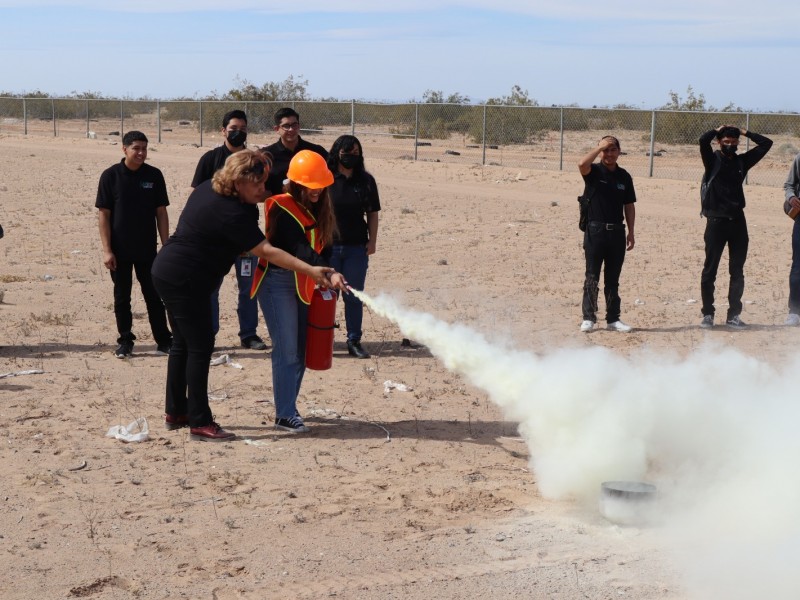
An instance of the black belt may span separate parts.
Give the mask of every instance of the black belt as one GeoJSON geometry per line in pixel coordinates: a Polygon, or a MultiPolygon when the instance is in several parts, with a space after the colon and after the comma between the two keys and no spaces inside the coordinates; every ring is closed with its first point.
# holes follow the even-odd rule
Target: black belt
{"type": "Polygon", "coordinates": [[[598,226],[606,230],[611,230],[624,229],[625,226],[624,223],[607,223],[594,221],[590,221],[589,224],[591,226],[598,226]]]}

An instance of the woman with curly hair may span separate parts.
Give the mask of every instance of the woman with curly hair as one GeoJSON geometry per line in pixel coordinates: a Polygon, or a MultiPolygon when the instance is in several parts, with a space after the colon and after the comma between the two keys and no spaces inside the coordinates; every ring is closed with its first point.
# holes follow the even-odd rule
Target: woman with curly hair
{"type": "Polygon", "coordinates": [[[259,229],[257,204],[266,200],[265,184],[271,163],[269,156],[253,150],[242,150],[230,156],[223,167],[213,175],[213,179],[200,184],[189,196],[175,231],[156,257],[152,270],[153,281],[166,307],[174,338],[168,361],[166,392],[165,425],[170,430],[189,426],[191,439],[206,441],[228,441],[236,436],[215,423],[208,401],[208,374],[214,339],[211,310],[211,296],[240,253],[248,251],[283,268],[295,270],[316,283],[332,287],[341,281],[331,282],[326,275],[333,270],[323,265],[311,265],[273,246],[259,229]]]}

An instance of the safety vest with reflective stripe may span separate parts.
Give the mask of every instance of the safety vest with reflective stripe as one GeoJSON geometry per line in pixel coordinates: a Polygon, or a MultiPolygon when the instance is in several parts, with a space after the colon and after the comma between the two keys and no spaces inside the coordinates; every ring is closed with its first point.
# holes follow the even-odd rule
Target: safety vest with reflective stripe
{"type": "MultiPolygon", "coordinates": [[[[319,254],[322,250],[322,245],[317,234],[317,222],[311,213],[297,203],[290,194],[280,194],[266,199],[265,232],[269,231],[269,214],[273,206],[276,205],[288,213],[303,230],[306,238],[314,251],[319,254]]],[[[307,275],[295,272],[296,291],[301,301],[306,304],[310,304],[315,286],[314,280],[307,275]]],[[[259,258],[251,286],[250,297],[255,297],[268,268],[268,263],[265,259],[259,258]]]]}

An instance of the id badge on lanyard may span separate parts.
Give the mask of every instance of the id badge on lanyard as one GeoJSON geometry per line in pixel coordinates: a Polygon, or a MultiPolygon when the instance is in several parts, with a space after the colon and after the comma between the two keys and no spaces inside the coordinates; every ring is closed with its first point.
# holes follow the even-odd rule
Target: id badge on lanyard
{"type": "Polygon", "coordinates": [[[240,277],[250,277],[252,274],[252,259],[248,256],[240,262],[240,277]]]}

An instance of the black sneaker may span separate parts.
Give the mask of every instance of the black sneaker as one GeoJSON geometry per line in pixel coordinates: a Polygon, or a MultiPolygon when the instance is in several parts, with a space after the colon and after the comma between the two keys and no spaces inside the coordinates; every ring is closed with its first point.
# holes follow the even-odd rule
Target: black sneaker
{"type": "Polygon", "coordinates": [[[168,343],[162,344],[157,345],[156,354],[165,356],[169,356],[172,345],[172,341],[168,343]]]}
{"type": "Polygon", "coordinates": [[[700,325],[700,327],[705,329],[709,329],[713,328],[714,324],[714,315],[708,314],[704,315],[700,325]]]}
{"type": "Polygon", "coordinates": [[[242,347],[250,349],[259,350],[266,350],[267,346],[265,342],[257,335],[253,335],[241,340],[242,347]]]}
{"type": "Polygon", "coordinates": [[[122,342],[118,347],[114,353],[115,357],[122,359],[130,357],[132,355],[133,347],[133,342],[122,342]]]}
{"type": "Polygon", "coordinates": [[[280,418],[275,420],[275,428],[281,430],[296,434],[309,432],[311,430],[304,423],[302,418],[297,413],[295,416],[288,418],[280,418]]]}
{"type": "Polygon", "coordinates": [[[740,315],[736,315],[726,320],[726,326],[731,329],[738,330],[742,330],[747,328],[749,326],[741,320],[740,315]]]}

